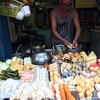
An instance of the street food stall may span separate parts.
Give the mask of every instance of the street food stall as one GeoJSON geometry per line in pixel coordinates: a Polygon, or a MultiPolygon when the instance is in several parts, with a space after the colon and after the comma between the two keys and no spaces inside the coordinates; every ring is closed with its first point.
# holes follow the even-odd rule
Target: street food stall
{"type": "MultiPolygon", "coordinates": [[[[37,35],[38,32],[36,27],[35,29],[31,29],[25,30],[24,28],[21,32],[25,34],[24,37],[26,38],[18,40],[22,41],[18,44],[16,44],[18,47],[15,51],[13,55],[11,55],[11,58],[9,58],[4,61],[0,61],[0,100],[5,100],[3,99],[12,100],[100,100],[100,59],[97,54],[100,54],[93,51],[97,49],[94,49],[87,53],[79,45],[79,48],[76,53],[72,51],[76,49],[71,45],[73,44],[69,45],[70,52],[63,52],[63,47],[62,45],[57,48],[60,50],[55,49],[55,47],[53,44],[50,49],[46,47],[49,45],[48,47],[50,47],[50,43],[48,38],[45,40],[47,41],[46,45],[44,45],[44,41],[47,35],[43,36],[45,30],[39,34],[37,35]],[[25,44],[24,47],[26,48],[24,52],[22,44],[19,44],[23,42],[25,44]],[[34,45],[33,43],[34,40],[34,45]]],[[[15,17],[20,11],[20,9],[24,7],[27,4],[23,4],[26,2],[22,2],[18,1],[16,2],[20,5],[19,9],[17,5],[17,8],[16,8],[18,12],[13,16],[11,17],[15,17]]],[[[13,4],[17,0],[11,0],[11,4],[13,1],[13,4]]],[[[18,17],[16,17],[20,20],[23,20],[18,17]]],[[[30,13],[27,15],[25,16],[30,16],[30,13]]],[[[2,7],[4,7],[2,2],[1,4],[3,5],[2,7]]],[[[21,14],[21,15],[23,19],[23,15],[21,14]]],[[[94,30],[90,30],[88,31],[92,31],[94,30]]],[[[40,29],[39,32],[41,31],[40,29]]]]}

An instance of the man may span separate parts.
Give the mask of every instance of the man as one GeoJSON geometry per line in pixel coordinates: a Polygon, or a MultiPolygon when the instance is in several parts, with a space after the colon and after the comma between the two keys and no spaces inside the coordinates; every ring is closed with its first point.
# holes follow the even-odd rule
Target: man
{"type": "Polygon", "coordinates": [[[59,4],[60,4],[58,7],[52,10],[50,15],[51,21],[51,28],[53,35],[52,39],[53,39],[55,45],[63,44],[66,48],[67,47],[70,45],[71,41],[71,37],[70,30],[71,23],[73,20],[76,30],[75,36],[72,44],[72,47],[77,48],[78,45],[77,40],[80,34],[81,30],[78,17],[78,14],[76,10],[72,8],[72,0],[59,0],[59,4]]]}

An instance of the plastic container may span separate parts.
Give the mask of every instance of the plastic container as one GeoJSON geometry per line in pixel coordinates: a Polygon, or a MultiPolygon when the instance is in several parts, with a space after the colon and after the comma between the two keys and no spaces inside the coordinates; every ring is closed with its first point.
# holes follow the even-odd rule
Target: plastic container
{"type": "Polygon", "coordinates": [[[16,0],[0,0],[0,15],[12,17],[16,18],[16,16],[20,10],[22,6],[23,6],[25,5],[21,2],[16,0]],[[11,2],[12,4],[15,3],[13,4],[19,6],[17,8],[15,7],[10,7],[11,2]],[[6,2],[10,3],[8,4],[10,5],[6,5],[5,1],[6,2]],[[2,3],[1,4],[1,2],[2,2],[2,3]]]}
{"type": "Polygon", "coordinates": [[[29,17],[31,14],[30,7],[29,6],[25,6],[21,8],[21,12],[27,17],[29,17]]]}
{"type": "Polygon", "coordinates": [[[16,19],[21,20],[25,19],[24,18],[24,14],[20,11],[19,11],[16,16],[16,19]]]}
{"type": "Polygon", "coordinates": [[[16,18],[17,13],[21,10],[20,9],[14,8],[8,6],[0,5],[0,15],[12,17],[16,18]]]}

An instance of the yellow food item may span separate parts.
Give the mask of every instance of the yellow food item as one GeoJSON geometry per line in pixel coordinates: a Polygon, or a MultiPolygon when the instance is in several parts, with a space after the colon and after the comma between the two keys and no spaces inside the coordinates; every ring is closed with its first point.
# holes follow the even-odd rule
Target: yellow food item
{"type": "Polygon", "coordinates": [[[91,56],[96,56],[93,51],[88,55],[91,56]]]}
{"type": "Polygon", "coordinates": [[[50,72],[50,76],[53,76],[54,75],[53,72],[50,72]]]}
{"type": "Polygon", "coordinates": [[[84,93],[79,93],[79,97],[82,98],[84,98],[84,96],[85,98],[84,93]]]}
{"type": "Polygon", "coordinates": [[[97,58],[96,56],[92,56],[90,57],[85,58],[85,61],[89,62],[90,61],[94,61],[90,63],[94,63],[97,58]]]}
{"type": "Polygon", "coordinates": [[[78,92],[82,92],[82,87],[78,86],[76,88],[78,92]]]}
{"type": "Polygon", "coordinates": [[[90,90],[90,88],[91,88],[89,84],[86,84],[85,87],[86,90],[90,90]]]}
{"type": "Polygon", "coordinates": [[[91,79],[85,79],[85,83],[89,85],[91,83],[91,79]]]}
{"type": "Polygon", "coordinates": [[[77,62],[77,59],[76,58],[72,58],[72,62],[77,62]]]}
{"type": "Polygon", "coordinates": [[[77,60],[78,59],[82,57],[79,55],[76,56],[77,60]]]}
{"type": "Polygon", "coordinates": [[[49,78],[51,79],[49,80],[54,81],[54,78],[52,77],[49,78]]]}
{"type": "Polygon", "coordinates": [[[96,66],[95,68],[98,70],[99,70],[99,67],[96,66]]]}
{"type": "Polygon", "coordinates": [[[25,70],[28,69],[32,69],[33,64],[29,63],[31,64],[24,65],[25,70]]]}
{"type": "Polygon", "coordinates": [[[95,78],[93,79],[96,84],[99,83],[99,79],[100,81],[99,77],[95,76],[97,77],[93,77],[95,78]]]}
{"type": "Polygon", "coordinates": [[[79,53],[74,53],[75,58],[77,56],[79,56],[79,53]]]}
{"type": "Polygon", "coordinates": [[[86,93],[87,96],[91,96],[92,95],[91,91],[87,90],[86,93]]]}
{"type": "Polygon", "coordinates": [[[11,66],[11,70],[15,70],[13,71],[18,70],[19,75],[21,75],[21,73],[24,69],[24,65],[21,65],[23,64],[19,61],[13,61],[11,66]]]}
{"type": "Polygon", "coordinates": [[[90,87],[94,87],[94,85],[95,85],[93,81],[91,81],[90,85],[92,86],[90,87]]]}
{"type": "Polygon", "coordinates": [[[83,88],[81,93],[85,93],[85,88],[84,90],[83,88]]]}
{"type": "Polygon", "coordinates": [[[91,94],[94,90],[94,87],[92,87],[90,88],[91,94]]]}
{"type": "Polygon", "coordinates": [[[100,75],[100,71],[98,70],[97,69],[97,74],[100,75]]]}
{"type": "Polygon", "coordinates": [[[64,83],[63,79],[59,79],[60,83],[60,84],[64,84],[64,83]]]}
{"type": "Polygon", "coordinates": [[[68,60],[66,59],[71,60],[71,58],[68,54],[64,54],[63,59],[68,60]]]}
{"type": "Polygon", "coordinates": [[[79,61],[77,62],[82,62],[83,60],[83,58],[81,57],[77,59],[79,61]]]}
{"type": "Polygon", "coordinates": [[[54,77],[53,75],[54,79],[59,77],[57,76],[59,75],[54,75],[54,77]]]}
{"type": "Polygon", "coordinates": [[[75,68],[78,66],[75,64],[73,64],[72,67],[75,68]]]}
{"type": "Polygon", "coordinates": [[[94,69],[94,67],[90,67],[90,70],[93,71],[94,69]]]}
{"type": "Polygon", "coordinates": [[[70,56],[72,59],[76,57],[73,55],[70,56]]]}
{"type": "Polygon", "coordinates": [[[74,54],[72,52],[68,52],[69,57],[70,56],[74,54]]]}
{"type": "Polygon", "coordinates": [[[54,74],[58,75],[58,71],[54,71],[54,74]]]}
{"type": "Polygon", "coordinates": [[[83,82],[79,85],[83,88],[85,87],[85,83],[83,82]]]}
{"type": "Polygon", "coordinates": [[[83,51],[79,53],[81,54],[81,55],[84,59],[88,57],[87,56],[85,52],[83,51]]]}

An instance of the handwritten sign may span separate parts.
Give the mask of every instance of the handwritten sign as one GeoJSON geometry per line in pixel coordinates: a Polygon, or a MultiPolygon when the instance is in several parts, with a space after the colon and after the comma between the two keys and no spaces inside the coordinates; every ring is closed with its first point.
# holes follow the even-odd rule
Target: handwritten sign
{"type": "Polygon", "coordinates": [[[96,2],[96,0],[75,0],[75,8],[92,8],[97,7],[96,2]]]}

